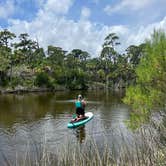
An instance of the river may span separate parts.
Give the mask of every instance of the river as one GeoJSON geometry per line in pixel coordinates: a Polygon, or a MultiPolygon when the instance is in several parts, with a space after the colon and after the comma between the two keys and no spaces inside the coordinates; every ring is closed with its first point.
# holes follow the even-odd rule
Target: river
{"type": "Polygon", "coordinates": [[[60,147],[69,139],[82,145],[90,137],[95,139],[97,144],[101,145],[105,138],[109,143],[114,142],[114,145],[118,147],[122,144],[124,140],[131,140],[131,131],[127,128],[125,123],[129,118],[130,114],[129,107],[122,102],[123,94],[119,93],[106,92],[102,91],[72,91],[68,92],[42,93],[13,94],[0,95],[0,163],[5,163],[5,159],[10,163],[14,162],[26,153],[30,152],[33,157],[42,145],[46,145],[48,150],[53,153],[58,147],[60,147]],[[86,112],[94,112],[94,118],[85,125],[74,129],[68,129],[67,124],[70,120],[75,112],[74,101],[78,94],[82,94],[87,101],[86,112]]]}

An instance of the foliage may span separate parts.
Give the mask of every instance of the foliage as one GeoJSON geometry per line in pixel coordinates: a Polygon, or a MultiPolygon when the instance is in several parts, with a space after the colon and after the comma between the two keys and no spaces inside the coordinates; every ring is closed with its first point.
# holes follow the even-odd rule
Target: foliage
{"type": "Polygon", "coordinates": [[[4,30],[0,32],[0,46],[5,46],[7,50],[8,47],[9,49],[9,41],[14,39],[16,36],[15,34],[11,32],[6,29],[4,29],[4,30]]]}
{"type": "MultiPolygon", "coordinates": [[[[150,111],[154,110],[157,106],[161,107],[164,106],[166,97],[166,83],[165,85],[166,79],[166,66],[165,68],[166,60],[166,34],[162,31],[154,31],[151,40],[147,41],[144,54],[140,61],[137,68],[136,69],[137,78],[136,85],[128,88],[127,91],[126,96],[124,100],[127,103],[131,105],[134,110],[139,116],[139,117],[144,116],[148,118],[150,111]]],[[[132,118],[135,118],[136,114],[133,114],[132,118]]]]}
{"type": "Polygon", "coordinates": [[[67,79],[66,77],[67,81],[67,88],[72,89],[70,90],[79,89],[85,89],[89,88],[87,86],[87,75],[81,70],[78,71],[74,69],[73,68],[72,72],[68,72],[67,75],[67,79]]]}
{"type": "Polygon", "coordinates": [[[9,69],[10,65],[10,61],[8,57],[9,53],[4,46],[1,46],[0,49],[0,85],[3,86],[7,85],[8,81],[7,70],[9,69]]]}
{"type": "Polygon", "coordinates": [[[16,53],[18,52],[22,57],[23,62],[27,64],[31,67],[33,68],[34,62],[33,62],[35,58],[34,58],[37,53],[34,52],[38,49],[39,49],[38,43],[37,42],[30,39],[29,40],[29,35],[26,33],[21,34],[19,36],[20,42],[14,44],[15,50],[16,48],[16,53]]]}
{"type": "Polygon", "coordinates": [[[14,88],[15,87],[24,85],[23,84],[24,80],[20,77],[12,77],[12,80],[10,82],[10,86],[14,88]]]}
{"type": "Polygon", "coordinates": [[[130,63],[131,65],[132,63],[133,67],[137,66],[139,64],[140,60],[143,55],[143,52],[145,48],[146,44],[144,43],[142,44],[141,44],[138,46],[133,45],[129,46],[126,50],[127,54],[127,59],[130,63]]]}
{"type": "Polygon", "coordinates": [[[4,71],[5,72],[9,66],[9,59],[2,55],[0,51],[0,71],[3,72],[4,71]]]}
{"type": "MultiPolygon", "coordinates": [[[[30,70],[25,76],[23,82],[29,78],[28,74],[38,77],[38,73],[46,73],[53,84],[57,84],[62,85],[70,89],[87,89],[88,82],[96,82],[103,83],[107,81],[107,86],[114,84],[119,81],[118,77],[119,77],[121,71],[124,73],[122,78],[126,80],[125,74],[126,70],[119,70],[116,69],[120,66],[126,66],[126,61],[121,62],[117,59],[121,56],[115,51],[115,46],[120,43],[116,41],[120,38],[114,33],[109,34],[104,40],[103,49],[100,57],[91,58],[88,52],[78,49],[74,49],[69,53],[60,47],[49,45],[47,51],[47,57],[43,48],[40,48],[38,43],[30,39],[30,37],[27,33],[23,33],[18,36],[19,40],[17,43],[12,43],[12,41],[16,36],[11,32],[6,30],[2,31],[0,36],[1,46],[1,63],[0,68],[6,69],[3,74],[7,75],[8,74],[10,78],[11,84],[17,86],[18,81],[15,81],[19,75],[15,75],[15,69],[21,65],[25,65],[30,70]],[[9,47],[9,40],[12,45],[14,48],[9,47]],[[14,84],[12,83],[14,80],[14,84]]],[[[35,82],[33,76],[29,82],[35,82]]],[[[39,86],[40,83],[35,85],[39,86]]],[[[131,78],[129,73],[129,78],[133,79],[131,78]]],[[[21,74],[21,68],[20,71],[21,74]]]]}
{"type": "Polygon", "coordinates": [[[52,86],[51,81],[48,75],[49,74],[47,74],[43,72],[39,73],[38,73],[35,80],[35,85],[39,86],[40,87],[44,87],[51,88],[52,86]]]}

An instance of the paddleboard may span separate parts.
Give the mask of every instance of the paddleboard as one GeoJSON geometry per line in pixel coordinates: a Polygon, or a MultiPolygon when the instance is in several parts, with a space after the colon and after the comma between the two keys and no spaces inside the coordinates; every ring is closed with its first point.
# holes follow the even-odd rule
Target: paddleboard
{"type": "Polygon", "coordinates": [[[69,128],[74,128],[79,126],[82,125],[86,124],[86,123],[92,119],[94,115],[93,114],[92,112],[88,112],[86,113],[85,114],[86,119],[85,117],[85,119],[74,122],[72,122],[70,121],[67,126],[69,128]]]}

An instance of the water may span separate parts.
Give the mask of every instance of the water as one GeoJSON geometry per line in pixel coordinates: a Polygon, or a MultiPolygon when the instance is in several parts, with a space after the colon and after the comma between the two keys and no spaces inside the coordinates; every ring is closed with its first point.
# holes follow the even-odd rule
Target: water
{"type": "Polygon", "coordinates": [[[123,144],[124,139],[129,140],[131,139],[131,132],[126,128],[125,121],[129,119],[129,108],[121,100],[123,95],[119,93],[107,93],[103,91],[99,91],[81,92],[75,91],[73,92],[40,93],[22,94],[16,95],[14,94],[0,95],[0,163],[5,162],[5,158],[12,163],[30,151],[30,156],[35,156],[40,149],[41,146],[47,146],[48,151],[53,152],[60,147],[69,139],[75,142],[82,144],[90,137],[94,138],[99,146],[101,146],[105,138],[109,143],[114,142],[114,145],[118,147],[119,145],[123,144]],[[74,103],[75,98],[80,93],[83,95],[87,101],[86,111],[90,111],[94,113],[94,118],[85,125],[74,129],[68,129],[67,124],[70,120],[75,112],[74,103]],[[123,140],[122,136],[123,133],[123,140]]]}

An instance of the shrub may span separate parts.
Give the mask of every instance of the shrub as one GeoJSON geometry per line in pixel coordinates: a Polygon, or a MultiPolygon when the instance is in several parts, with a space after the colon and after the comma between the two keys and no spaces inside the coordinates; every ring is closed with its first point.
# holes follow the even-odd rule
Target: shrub
{"type": "Polygon", "coordinates": [[[45,87],[50,88],[54,86],[52,85],[49,77],[48,74],[47,74],[43,72],[42,72],[38,74],[37,75],[35,81],[35,85],[41,87],[45,87]]]}

